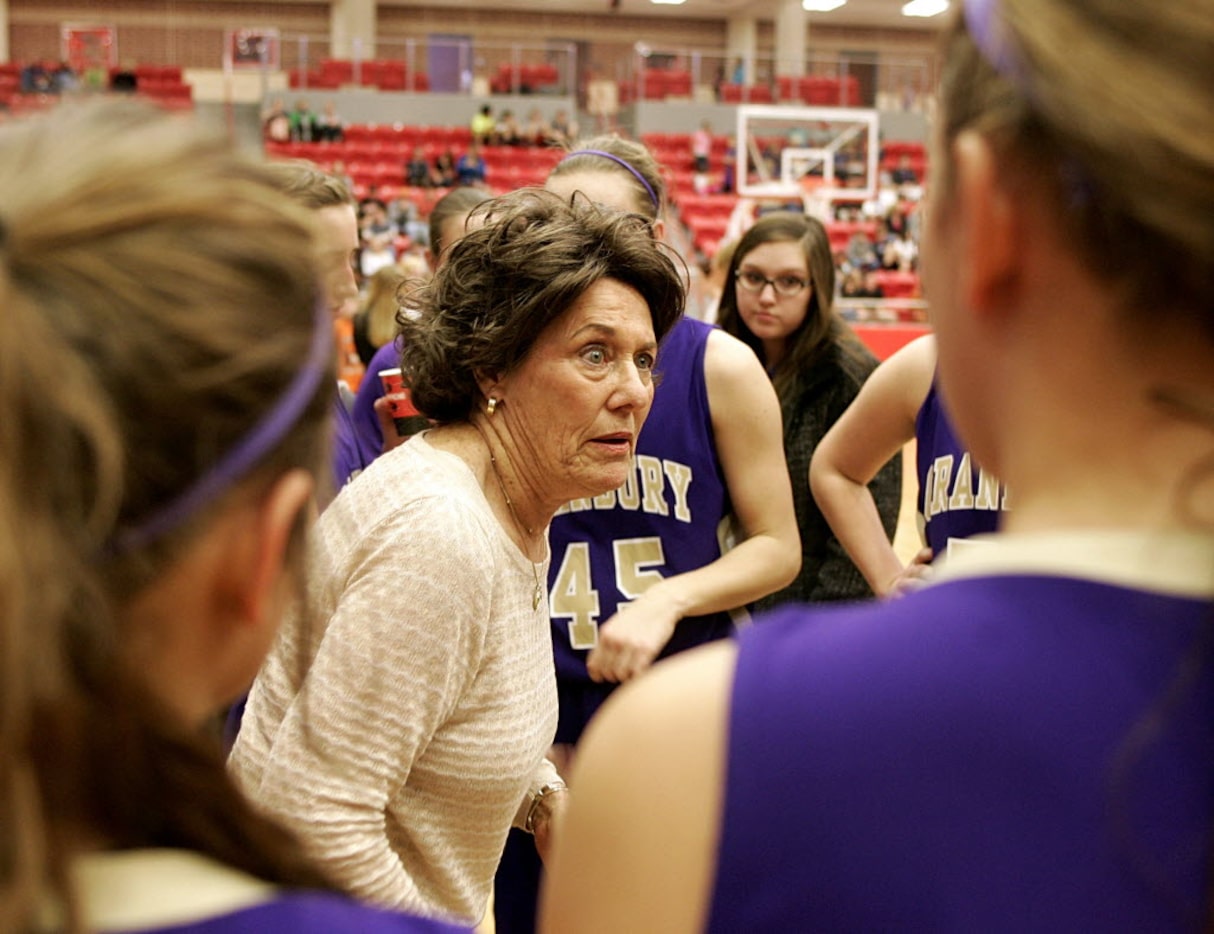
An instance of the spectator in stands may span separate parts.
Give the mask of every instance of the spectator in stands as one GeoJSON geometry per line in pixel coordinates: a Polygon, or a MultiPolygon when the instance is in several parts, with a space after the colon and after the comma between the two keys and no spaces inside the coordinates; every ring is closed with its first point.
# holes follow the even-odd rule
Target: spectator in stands
{"type": "Polygon", "coordinates": [[[899,158],[897,164],[890,174],[891,182],[897,186],[918,184],[919,180],[917,172],[913,169],[909,155],[903,153],[899,158]]]}
{"type": "Polygon", "coordinates": [[[880,261],[874,245],[867,232],[862,229],[858,229],[851,235],[846,249],[848,261],[853,268],[860,270],[874,269],[880,267],[880,261]]]}
{"type": "Polygon", "coordinates": [[[551,128],[545,119],[541,110],[537,107],[530,110],[526,121],[521,132],[524,144],[532,146],[545,146],[550,144],[553,140],[551,128]]]}
{"type": "Polygon", "coordinates": [[[60,94],[71,93],[79,88],[79,80],[76,73],[68,62],[60,62],[51,75],[51,85],[53,93],[60,94]]]}
{"type": "MultiPolygon", "coordinates": [[[[802,550],[801,572],[791,586],[758,602],[764,609],[791,601],[818,602],[871,598],[872,591],[833,533],[809,491],[808,478],[809,461],[819,441],[856,396],[878,361],[834,310],[835,272],[828,234],[820,221],[805,215],[788,212],[763,216],[742,236],[734,253],[720,305],[719,326],[748,344],[763,362],[777,390],[784,419],[784,450],[793,493],[802,550]]],[[[895,456],[878,473],[871,487],[887,537],[893,538],[901,502],[901,460],[895,456]]]]}
{"type": "Polygon", "coordinates": [[[464,186],[474,186],[483,187],[486,183],[486,167],[483,159],[480,145],[474,140],[470,145],[468,150],[457,162],[455,166],[455,180],[457,184],[464,186]]]}
{"type": "Polygon", "coordinates": [[[500,115],[495,125],[492,137],[493,144],[498,145],[517,146],[525,142],[522,130],[512,110],[506,108],[500,115]]]}
{"type": "Polygon", "coordinates": [[[901,235],[905,235],[909,233],[909,219],[908,214],[904,207],[899,203],[895,203],[890,209],[885,217],[885,224],[887,228],[892,234],[901,235]]]}
{"type": "Polygon", "coordinates": [[[23,67],[20,74],[20,84],[21,92],[27,94],[47,94],[53,91],[53,80],[51,74],[42,62],[33,62],[23,67]]]}
{"type": "Polygon", "coordinates": [[[316,117],[315,126],[317,140],[321,142],[343,142],[345,134],[343,120],[337,112],[335,101],[329,100],[323,105],[322,112],[316,117]]]}
{"type": "Polygon", "coordinates": [[[301,588],[312,493],[323,475],[332,379],[330,320],[316,305],[313,229],[268,180],[265,165],[237,154],[226,140],[185,123],[111,101],[9,124],[0,147],[0,203],[4,204],[0,272],[5,334],[0,342],[0,575],[0,784],[4,815],[0,822],[0,929],[7,931],[290,931],[296,934],[433,934],[454,928],[352,903],[304,856],[288,833],[247,802],[228,777],[210,723],[218,708],[252,677],[273,640],[288,596],[301,588]]]}
{"type": "Polygon", "coordinates": [[[438,181],[435,170],[426,159],[424,147],[419,145],[414,147],[412,154],[405,166],[405,180],[408,185],[415,187],[432,187],[438,181]]]}
{"type": "Polygon", "coordinates": [[[690,141],[692,167],[695,173],[705,174],[709,171],[712,143],[712,125],[710,120],[703,120],[698,128],[692,133],[690,141]]]}
{"type": "Polygon", "coordinates": [[[864,290],[864,271],[851,267],[849,263],[839,269],[841,281],[840,286],[840,297],[849,299],[865,297],[864,290]]]}
{"type": "MultiPolygon", "coordinates": [[[[396,316],[400,308],[398,290],[406,278],[397,264],[393,263],[378,270],[370,277],[360,306],[353,319],[353,340],[359,356],[365,366],[369,366],[377,350],[394,340],[396,332],[396,316]]],[[[377,379],[376,374],[372,373],[369,379],[377,379]]]]}
{"type": "Polygon", "coordinates": [[[296,100],[295,108],[290,112],[290,131],[292,141],[308,143],[318,141],[318,126],[316,116],[310,108],[309,102],[303,98],[296,100]]]}
{"type": "Polygon", "coordinates": [[[884,298],[884,289],[877,270],[866,270],[862,272],[861,289],[856,293],[857,297],[870,298],[884,298]]]}
{"type": "Polygon", "coordinates": [[[456,159],[451,149],[447,148],[436,156],[434,167],[435,186],[446,188],[454,186],[457,182],[457,172],[456,159]]]}
{"type": "Polygon", "coordinates": [[[375,198],[363,201],[360,228],[360,273],[365,278],[369,278],[382,268],[394,264],[396,260],[394,242],[397,232],[388,218],[386,205],[382,200],[375,198]]]}
{"type": "Polygon", "coordinates": [[[552,121],[550,129],[552,144],[560,146],[566,145],[576,138],[578,133],[578,126],[576,121],[571,121],[565,109],[557,109],[552,121]]]}
{"type": "Polygon", "coordinates": [[[900,233],[891,233],[883,245],[881,255],[881,268],[908,272],[914,271],[917,267],[918,259],[918,248],[914,241],[904,231],[900,233]]]}
{"type": "Polygon", "coordinates": [[[116,93],[134,94],[138,87],[138,78],[133,66],[129,63],[125,63],[110,74],[110,90],[116,93]]]}
{"type": "Polygon", "coordinates": [[[421,215],[417,204],[409,191],[402,191],[389,207],[389,220],[400,236],[407,238],[409,247],[416,246],[421,250],[429,247],[429,233],[427,221],[421,215]]]}
{"type": "Polygon", "coordinates": [[[261,119],[263,137],[267,142],[282,143],[291,142],[291,117],[283,99],[279,96],[271,99],[262,112],[261,119]]]}
{"type": "Polygon", "coordinates": [[[722,193],[733,193],[737,190],[736,167],[737,163],[736,146],[736,135],[730,135],[728,144],[723,159],[723,175],[721,189],[722,193]]]}
{"type": "Polygon", "coordinates": [[[493,116],[491,105],[486,102],[471,119],[470,128],[472,140],[482,145],[488,145],[492,143],[497,122],[493,116]]]}

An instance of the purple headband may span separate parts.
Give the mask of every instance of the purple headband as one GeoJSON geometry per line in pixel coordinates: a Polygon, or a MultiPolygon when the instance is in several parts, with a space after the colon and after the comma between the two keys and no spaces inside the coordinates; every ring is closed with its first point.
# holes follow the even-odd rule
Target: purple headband
{"type": "Polygon", "coordinates": [[[998,0],[964,0],[963,10],[966,29],[978,50],[995,71],[1024,90],[1026,82],[1023,68],[1012,47],[1004,22],[998,14],[998,0]]]}
{"type": "Polygon", "coordinates": [[[312,341],[307,359],[279,400],[254,428],[192,485],[137,526],[119,531],[110,549],[115,553],[125,553],[148,544],[179,525],[208,503],[212,502],[256,465],[271,448],[285,437],[314,397],[320,381],[327,371],[332,349],[332,333],[331,316],[324,302],[319,300],[316,305],[312,341]]]}
{"type": "Polygon", "coordinates": [[[624,168],[637,179],[647,192],[655,208],[660,208],[660,201],[653,188],[650,184],[637,169],[624,159],[605,151],[599,150],[580,150],[571,152],[559,161],[563,162],[576,156],[585,155],[592,155],[601,157],[611,160],[624,168]]]}

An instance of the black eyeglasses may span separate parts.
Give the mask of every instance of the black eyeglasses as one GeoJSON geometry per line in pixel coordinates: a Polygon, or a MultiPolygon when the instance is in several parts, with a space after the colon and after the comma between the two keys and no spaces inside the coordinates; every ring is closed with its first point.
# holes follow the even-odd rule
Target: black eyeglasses
{"type": "Polygon", "coordinates": [[[802,292],[810,283],[804,279],[791,275],[783,275],[772,279],[754,270],[740,270],[735,273],[736,281],[740,287],[749,292],[759,293],[768,285],[772,286],[777,295],[788,297],[794,296],[802,292]]]}

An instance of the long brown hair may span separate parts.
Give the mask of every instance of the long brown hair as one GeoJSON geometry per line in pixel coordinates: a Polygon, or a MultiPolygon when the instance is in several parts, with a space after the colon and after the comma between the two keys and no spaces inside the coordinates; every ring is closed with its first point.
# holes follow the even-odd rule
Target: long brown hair
{"type": "Polygon", "coordinates": [[[307,213],[280,196],[266,168],[236,153],[227,142],[132,104],[76,106],[0,129],[0,294],[6,321],[0,359],[0,703],[0,930],[31,930],[38,901],[55,894],[73,931],[82,923],[68,881],[70,861],[84,840],[112,847],[168,846],[193,849],[271,881],[310,886],[325,884],[285,833],[254,813],[227,778],[218,744],[170,715],[124,658],[127,605],[192,543],[227,497],[254,495],[291,469],[323,470],[333,379],[325,317],[318,316],[312,228],[307,213]],[[298,399],[288,429],[217,486],[214,471],[256,435],[284,396],[298,399]],[[212,492],[197,508],[173,510],[201,488],[212,492]],[[304,360],[321,361],[303,382],[299,377],[304,360]]]}
{"type": "Polygon", "coordinates": [[[719,326],[725,331],[747,343],[766,365],[766,355],[762,343],[741,318],[738,310],[736,273],[748,254],[762,244],[788,242],[798,245],[804,253],[812,288],[812,292],[804,321],[786,340],[788,349],[782,360],[769,372],[777,393],[785,406],[791,401],[798,376],[810,371],[830,348],[839,348],[848,355],[859,352],[859,342],[851,328],[834,312],[835,268],[828,235],[823,224],[814,217],[783,211],[762,216],[742,235],[732,253],[719,305],[719,326]]]}

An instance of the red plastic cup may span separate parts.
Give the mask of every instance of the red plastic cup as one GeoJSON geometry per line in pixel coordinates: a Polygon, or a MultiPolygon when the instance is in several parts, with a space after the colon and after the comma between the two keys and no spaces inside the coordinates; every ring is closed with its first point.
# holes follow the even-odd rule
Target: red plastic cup
{"type": "Polygon", "coordinates": [[[397,433],[402,437],[409,436],[429,426],[428,419],[419,412],[412,403],[410,389],[404,385],[401,371],[398,367],[379,371],[378,375],[381,381],[397,433]]]}

